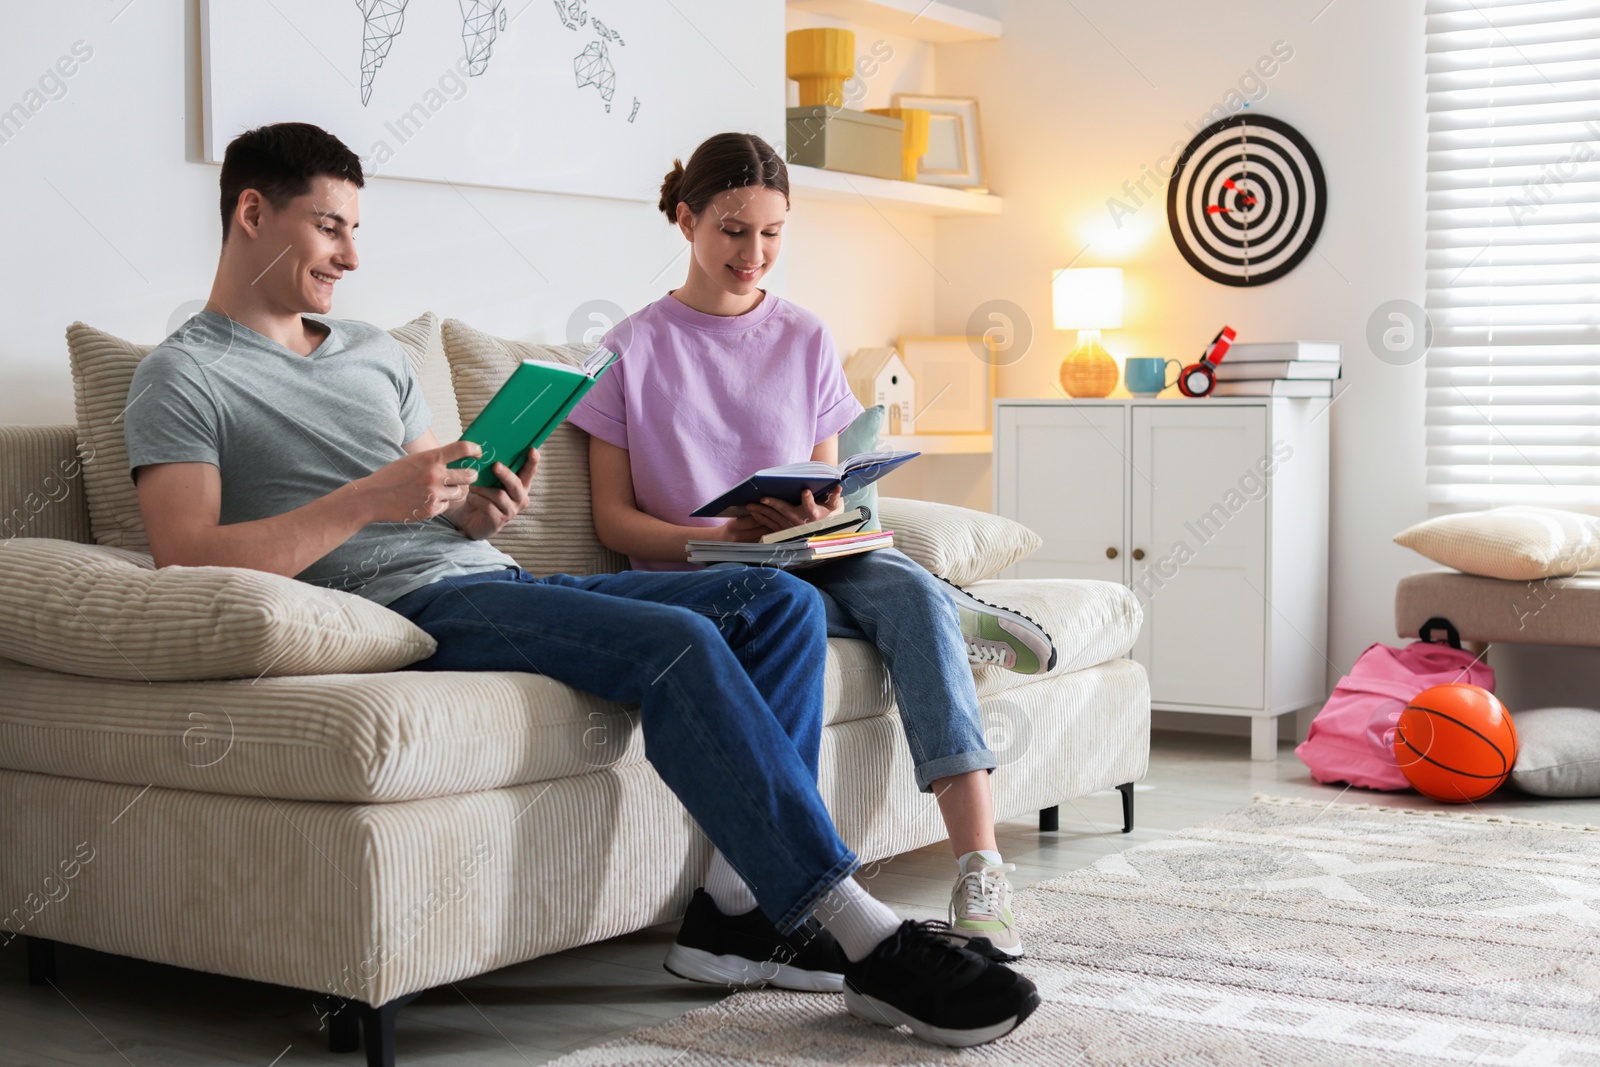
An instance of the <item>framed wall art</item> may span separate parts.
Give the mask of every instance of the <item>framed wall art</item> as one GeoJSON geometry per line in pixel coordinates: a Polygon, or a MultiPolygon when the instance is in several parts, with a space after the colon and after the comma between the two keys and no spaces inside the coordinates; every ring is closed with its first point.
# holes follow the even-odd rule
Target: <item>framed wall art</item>
{"type": "Polygon", "coordinates": [[[897,339],[896,349],[916,384],[915,432],[919,434],[944,433],[989,433],[991,428],[991,406],[995,365],[988,340],[983,337],[951,336],[910,336],[897,339]]]}
{"type": "Polygon", "coordinates": [[[892,98],[892,107],[924,109],[930,113],[927,151],[918,163],[917,182],[978,190],[985,189],[982,144],[977,101],[973,98],[906,94],[895,94],[892,98]]]}

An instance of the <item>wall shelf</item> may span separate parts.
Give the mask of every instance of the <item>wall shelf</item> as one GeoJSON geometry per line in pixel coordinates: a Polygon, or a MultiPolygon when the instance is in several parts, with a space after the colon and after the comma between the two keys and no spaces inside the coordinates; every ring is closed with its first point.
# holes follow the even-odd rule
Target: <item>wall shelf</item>
{"type": "Polygon", "coordinates": [[[800,165],[789,165],[791,195],[803,201],[844,202],[865,202],[873,205],[935,216],[996,215],[1001,212],[1002,198],[988,194],[971,193],[965,190],[826,170],[800,165]]]}
{"type": "Polygon", "coordinates": [[[787,0],[787,6],[794,10],[836,18],[857,25],[929,42],[940,43],[998,39],[1002,32],[1002,23],[997,19],[971,12],[937,0],[791,0],[787,0]]]}
{"type": "Polygon", "coordinates": [[[959,454],[989,454],[992,450],[992,435],[985,433],[951,433],[946,434],[886,435],[881,438],[884,449],[916,451],[929,455],[938,454],[948,455],[959,454]]]}

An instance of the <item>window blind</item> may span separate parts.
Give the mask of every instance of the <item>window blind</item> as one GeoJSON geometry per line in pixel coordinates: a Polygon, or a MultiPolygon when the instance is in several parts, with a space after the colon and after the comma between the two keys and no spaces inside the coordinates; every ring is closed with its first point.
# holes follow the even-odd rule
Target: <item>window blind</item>
{"type": "Polygon", "coordinates": [[[1592,509],[1600,506],[1600,3],[1589,0],[1427,0],[1425,11],[1428,130],[1426,302],[1434,333],[1426,359],[1426,460],[1429,498],[1434,503],[1466,507],[1531,504],[1592,509]]]}

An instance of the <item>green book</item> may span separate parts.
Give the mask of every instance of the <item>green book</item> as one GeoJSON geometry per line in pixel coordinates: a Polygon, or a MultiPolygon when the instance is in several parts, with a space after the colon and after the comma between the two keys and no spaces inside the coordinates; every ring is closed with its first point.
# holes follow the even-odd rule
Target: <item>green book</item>
{"type": "Polygon", "coordinates": [[[495,461],[501,462],[514,472],[519,472],[529,450],[540,446],[593,386],[619,355],[599,346],[580,365],[525,359],[462,434],[462,439],[480,444],[482,457],[467,457],[450,463],[453,468],[473,468],[480,473],[474,485],[500,488],[502,484],[491,468],[495,461]]]}

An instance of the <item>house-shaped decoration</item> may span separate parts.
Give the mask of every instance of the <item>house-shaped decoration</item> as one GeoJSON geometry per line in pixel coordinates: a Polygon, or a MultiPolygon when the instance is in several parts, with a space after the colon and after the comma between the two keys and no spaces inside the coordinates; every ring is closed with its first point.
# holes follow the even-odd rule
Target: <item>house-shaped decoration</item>
{"type": "Polygon", "coordinates": [[[907,367],[893,347],[860,349],[845,363],[846,377],[852,390],[863,405],[869,407],[881,404],[886,407],[886,424],[884,432],[889,435],[914,434],[915,385],[907,367]]]}

